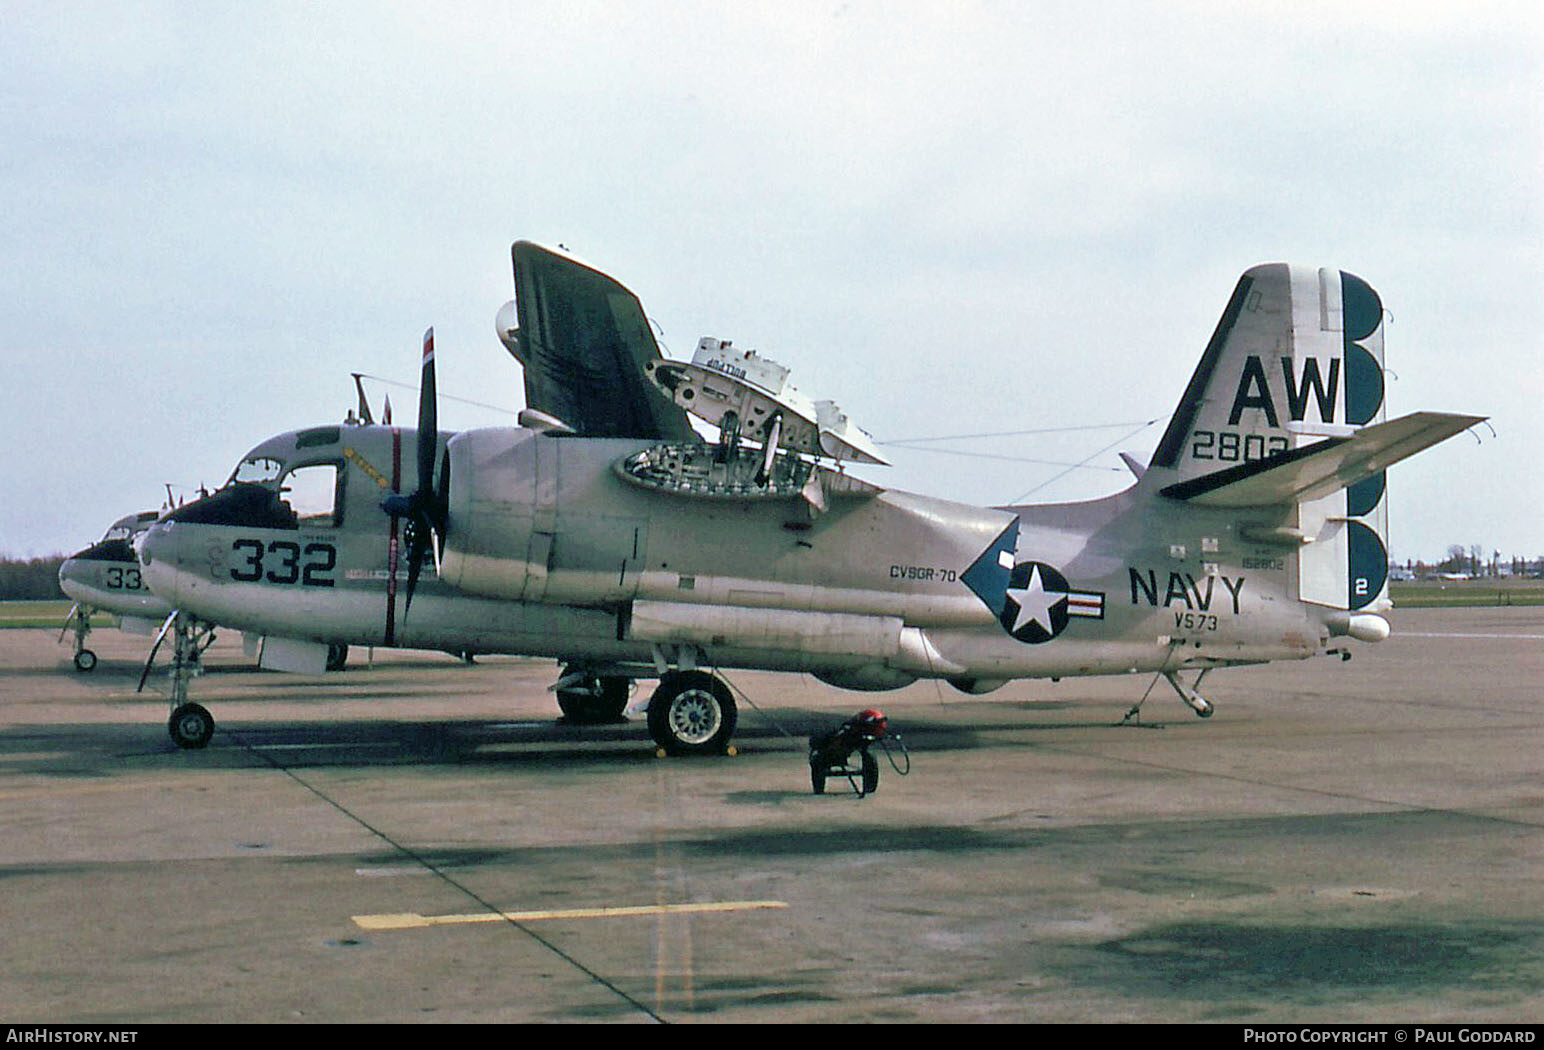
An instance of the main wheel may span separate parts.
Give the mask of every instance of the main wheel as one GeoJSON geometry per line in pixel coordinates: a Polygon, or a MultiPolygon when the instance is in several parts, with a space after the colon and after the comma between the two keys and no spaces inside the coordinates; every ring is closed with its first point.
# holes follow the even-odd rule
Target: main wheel
{"type": "Polygon", "coordinates": [[[732,736],[738,715],[731,692],[722,681],[702,671],[667,673],[651,698],[648,709],[648,722],[650,733],[655,742],[668,753],[678,755],[723,754],[732,736]]]}
{"type": "Polygon", "coordinates": [[[188,703],[178,707],[172,712],[168,724],[168,730],[173,741],[180,747],[186,749],[203,749],[211,739],[214,729],[214,720],[209,712],[198,703],[188,703]]]}
{"type": "Polygon", "coordinates": [[[626,677],[616,676],[595,677],[591,676],[577,689],[557,691],[557,701],[565,719],[571,723],[583,725],[616,723],[624,720],[623,714],[630,694],[632,680],[626,677]]]}
{"type": "Polygon", "coordinates": [[[74,657],[74,665],[79,672],[91,672],[97,664],[97,657],[95,653],[88,649],[81,649],[74,657]]]}
{"type": "Polygon", "coordinates": [[[347,644],[329,644],[325,668],[329,672],[342,671],[346,666],[349,648],[347,644]]]}

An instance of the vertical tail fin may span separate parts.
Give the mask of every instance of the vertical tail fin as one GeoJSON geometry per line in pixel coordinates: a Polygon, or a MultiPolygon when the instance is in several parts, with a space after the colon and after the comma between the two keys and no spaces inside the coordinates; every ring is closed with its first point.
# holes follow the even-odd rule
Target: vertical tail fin
{"type": "MultiPolygon", "coordinates": [[[[1241,279],[1153,457],[1148,476],[1169,495],[1198,493],[1302,459],[1384,420],[1383,306],[1376,292],[1362,279],[1342,271],[1271,264],[1250,269],[1241,279]]],[[[1380,467],[1348,487],[1306,498],[1283,499],[1292,509],[1277,528],[1308,541],[1294,559],[1300,599],[1344,610],[1387,604],[1387,568],[1385,477],[1380,467]]]]}

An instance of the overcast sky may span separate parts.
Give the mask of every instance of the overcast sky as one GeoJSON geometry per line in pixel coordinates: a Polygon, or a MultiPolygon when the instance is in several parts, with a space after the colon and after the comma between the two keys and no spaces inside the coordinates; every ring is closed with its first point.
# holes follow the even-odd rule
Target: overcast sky
{"type": "MultiPolygon", "coordinates": [[[[1,240],[0,553],[23,557],[81,548],[123,513],[160,506],[165,485],[220,484],[244,451],[275,432],[338,420],[353,403],[353,370],[414,383],[421,331],[436,326],[441,392],[519,409],[520,374],[494,336],[493,315],[512,292],[508,247],[521,237],[567,246],[638,293],[673,356],[688,357],[702,334],[734,339],[784,363],[804,393],[834,399],[879,440],[1103,424],[1108,429],[952,443],[999,459],[894,450],[895,468],[863,472],[881,483],[979,503],[1087,498],[1125,486],[1117,451],[1150,454],[1241,271],[1268,260],[1334,266],[1368,279],[1392,314],[1386,337],[1390,416],[1428,408],[1490,415],[1494,429],[1457,437],[1390,472],[1393,556],[1439,558],[1450,543],[1533,556],[1544,551],[1544,20],[1536,3],[882,3],[88,4],[10,2],[0,40],[1,240]]],[[[445,403],[442,426],[502,425],[498,413],[445,403]]],[[[412,418],[414,391],[390,389],[398,420],[412,418]]]]}

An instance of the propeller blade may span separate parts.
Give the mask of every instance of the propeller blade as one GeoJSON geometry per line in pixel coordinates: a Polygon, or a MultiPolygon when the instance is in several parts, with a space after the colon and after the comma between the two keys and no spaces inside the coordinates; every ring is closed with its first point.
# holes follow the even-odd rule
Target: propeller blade
{"type": "MultiPolygon", "coordinates": [[[[404,620],[410,607],[426,554],[433,552],[437,574],[440,566],[440,535],[446,527],[448,499],[448,458],[436,476],[436,457],[438,449],[436,374],[434,362],[434,337],[432,326],[424,334],[416,453],[418,474],[416,489],[409,495],[394,492],[383,501],[382,508],[395,519],[405,519],[407,531],[408,578],[404,606],[404,620]]],[[[390,581],[395,582],[395,559],[388,572],[390,581]]],[[[389,583],[387,600],[391,600],[391,587],[389,583]]]]}
{"type": "Polygon", "coordinates": [[[137,687],[136,692],[142,691],[151,669],[156,655],[168,632],[173,626],[179,615],[178,611],[174,610],[169,615],[158,633],[149,653],[137,687]]]}
{"type": "Polygon", "coordinates": [[[424,557],[432,545],[434,535],[432,525],[426,516],[420,512],[410,522],[409,565],[409,572],[404,607],[404,621],[407,615],[422,569],[424,557]]]}
{"type": "Polygon", "coordinates": [[[437,438],[437,404],[436,377],[434,361],[434,334],[431,326],[424,335],[418,426],[417,465],[418,469],[417,489],[426,495],[434,490],[433,476],[435,465],[437,438]]]}
{"type": "Polygon", "coordinates": [[[440,552],[442,544],[448,533],[449,488],[450,484],[450,457],[448,447],[442,459],[437,480],[438,484],[432,508],[435,541],[436,573],[440,576],[440,552]]]}

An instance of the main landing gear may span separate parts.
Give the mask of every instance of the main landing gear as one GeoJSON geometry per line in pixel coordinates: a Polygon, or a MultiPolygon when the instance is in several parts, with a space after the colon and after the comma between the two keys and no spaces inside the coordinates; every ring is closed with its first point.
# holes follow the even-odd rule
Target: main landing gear
{"type": "Polygon", "coordinates": [[[201,655],[215,639],[213,627],[175,611],[163,625],[149,654],[137,691],[142,691],[158,650],[168,634],[173,636],[173,658],[169,676],[171,683],[169,735],[178,748],[200,749],[206,746],[213,735],[215,724],[213,717],[204,707],[188,700],[189,682],[202,672],[201,655]]]}
{"type": "Polygon", "coordinates": [[[558,704],[566,722],[577,725],[609,724],[624,721],[623,715],[631,692],[632,679],[622,676],[599,676],[574,666],[566,667],[555,689],[558,704]]]}
{"type": "Polygon", "coordinates": [[[649,731],[656,744],[668,755],[705,755],[726,753],[736,725],[737,708],[729,687],[720,679],[702,670],[678,670],[665,673],[649,702],[647,716],[649,731]]]}
{"type": "MultiPolygon", "coordinates": [[[[659,682],[647,704],[647,724],[651,738],[663,754],[679,756],[724,754],[728,752],[737,721],[737,708],[730,688],[720,677],[697,668],[667,668],[660,669],[659,682]]],[[[634,675],[602,673],[603,669],[570,662],[553,688],[565,722],[572,725],[598,725],[622,722],[632,692],[634,675]]]]}

